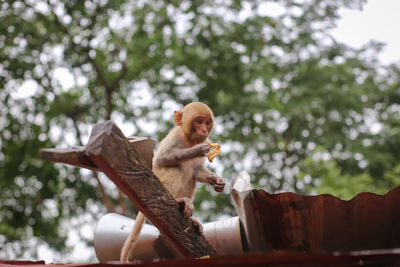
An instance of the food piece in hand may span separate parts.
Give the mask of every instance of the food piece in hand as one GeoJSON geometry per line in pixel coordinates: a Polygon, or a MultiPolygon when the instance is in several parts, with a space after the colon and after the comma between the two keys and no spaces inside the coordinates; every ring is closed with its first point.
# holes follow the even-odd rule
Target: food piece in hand
{"type": "Polygon", "coordinates": [[[210,148],[209,152],[205,154],[208,158],[208,159],[211,163],[215,157],[221,153],[220,148],[222,147],[217,143],[212,143],[206,142],[210,147],[210,148]]]}

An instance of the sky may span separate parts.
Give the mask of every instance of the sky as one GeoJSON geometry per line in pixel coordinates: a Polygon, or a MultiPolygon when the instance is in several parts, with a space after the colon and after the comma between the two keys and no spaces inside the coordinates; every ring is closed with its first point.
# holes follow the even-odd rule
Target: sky
{"type": "Polygon", "coordinates": [[[367,4],[364,5],[363,10],[358,11],[342,9],[339,14],[343,17],[338,21],[338,26],[332,33],[336,39],[336,40],[357,48],[371,40],[380,41],[387,44],[379,57],[382,63],[387,64],[396,62],[400,62],[400,32],[399,28],[400,24],[400,0],[368,0],[367,4]]]}

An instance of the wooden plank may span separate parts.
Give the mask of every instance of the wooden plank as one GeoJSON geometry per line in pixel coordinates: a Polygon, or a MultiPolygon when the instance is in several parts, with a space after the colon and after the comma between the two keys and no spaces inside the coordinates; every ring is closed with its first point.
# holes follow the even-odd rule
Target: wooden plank
{"type": "MultiPolygon", "coordinates": [[[[76,147],[65,149],[53,149],[55,148],[40,149],[39,154],[40,158],[51,161],[56,162],[68,164],[78,167],[90,169],[96,171],[101,171],[91,160],[84,152],[85,147],[76,147]]],[[[129,137],[128,139],[130,144],[136,149],[144,160],[145,165],[151,169],[152,165],[152,160],[154,152],[155,144],[156,144],[154,140],[148,138],[138,137],[129,137]]]]}
{"type": "Polygon", "coordinates": [[[152,160],[154,155],[154,151],[156,144],[157,143],[153,140],[148,138],[138,137],[134,136],[136,137],[128,137],[128,140],[130,144],[134,146],[135,149],[139,154],[144,161],[146,167],[147,167],[152,170],[152,160]]]}
{"type": "Polygon", "coordinates": [[[144,213],[148,220],[154,224],[182,257],[191,258],[199,258],[205,256],[215,256],[216,252],[212,247],[193,225],[192,219],[186,219],[182,216],[182,212],[179,205],[168,191],[154,174],[147,166],[149,166],[130,142],[135,141],[125,137],[120,129],[112,121],[107,121],[94,126],[88,143],[84,148],[77,151],[70,151],[58,155],[57,151],[42,150],[41,155],[44,158],[55,161],[62,162],[78,166],[86,167],[96,166],[97,169],[103,171],[129,199],[133,202],[137,209],[144,213]],[[70,156],[74,159],[66,159],[70,156]]]}
{"type": "Polygon", "coordinates": [[[60,163],[64,163],[72,165],[78,167],[90,169],[96,171],[101,171],[97,167],[84,152],[84,147],[74,147],[76,148],[64,149],[55,149],[51,148],[47,149],[40,149],[39,154],[40,158],[51,161],[60,163]]]}

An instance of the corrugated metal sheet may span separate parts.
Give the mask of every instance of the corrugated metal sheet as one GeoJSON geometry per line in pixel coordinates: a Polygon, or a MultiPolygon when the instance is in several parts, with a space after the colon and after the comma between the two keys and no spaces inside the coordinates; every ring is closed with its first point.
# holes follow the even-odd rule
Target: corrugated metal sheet
{"type": "Polygon", "coordinates": [[[351,200],[344,201],[330,195],[304,196],[291,193],[285,193],[273,195],[261,190],[252,190],[243,195],[243,208],[247,218],[247,223],[246,227],[252,251],[290,250],[301,251],[324,252],[364,250],[375,249],[400,248],[400,187],[392,189],[387,195],[377,195],[369,193],[361,193],[351,200]]]}
{"type": "MultiPolygon", "coordinates": [[[[251,190],[246,186],[244,191],[240,191],[233,186],[232,191],[233,202],[246,231],[248,245],[251,252],[269,252],[275,250],[282,250],[323,253],[344,252],[363,250],[400,248],[400,186],[393,189],[385,195],[380,195],[369,193],[360,193],[350,200],[345,201],[331,195],[306,196],[292,193],[270,194],[262,190],[251,190]]],[[[241,184],[247,185],[242,178],[241,184]]]]}
{"type": "Polygon", "coordinates": [[[281,251],[259,254],[248,254],[229,256],[217,257],[210,259],[203,259],[199,260],[193,259],[173,260],[157,262],[135,263],[123,263],[115,262],[92,264],[43,264],[43,262],[19,262],[13,261],[9,262],[5,261],[0,261],[0,267],[12,267],[17,265],[21,267],[111,267],[135,266],[148,267],[179,267],[188,266],[192,267],[203,266],[266,266],[274,267],[305,266],[378,266],[382,267],[387,266],[400,266],[400,249],[395,250],[367,251],[354,252],[345,254],[330,254],[308,253],[281,251]]]}

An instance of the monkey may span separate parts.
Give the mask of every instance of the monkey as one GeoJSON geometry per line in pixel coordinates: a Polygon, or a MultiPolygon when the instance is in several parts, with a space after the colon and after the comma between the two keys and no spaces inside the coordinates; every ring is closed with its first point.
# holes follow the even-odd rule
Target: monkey
{"type": "MultiPolygon", "coordinates": [[[[183,215],[187,218],[191,217],[194,209],[193,202],[196,186],[196,182],[200,182],[208,184],[212,186],[216,192],[222,192],[225,186],[225,180],[221,178],[206,168],[205,163],[205,154],[210,151],[210,145],[206,143],[208,137],[213,130],[214,122],[214,116],[212,110],[205,104],[201,102],[192,102],[183,107],[182,111],[174,111],[174,122],[175,126],[160,143],[153,157],[153,166],[152,170],[175,199],[183,208],[183,215]]],[[[120,261],[127,261],[132,260],[133,250],[140,233],[143,224],[146,218],[143,213],[139,212],[134,225],[129,236],[125,242],[121,252],[120,261]]],[[[202,232],[201,224],[195,220],[193,220],[194,225],[202,232]]]]}

